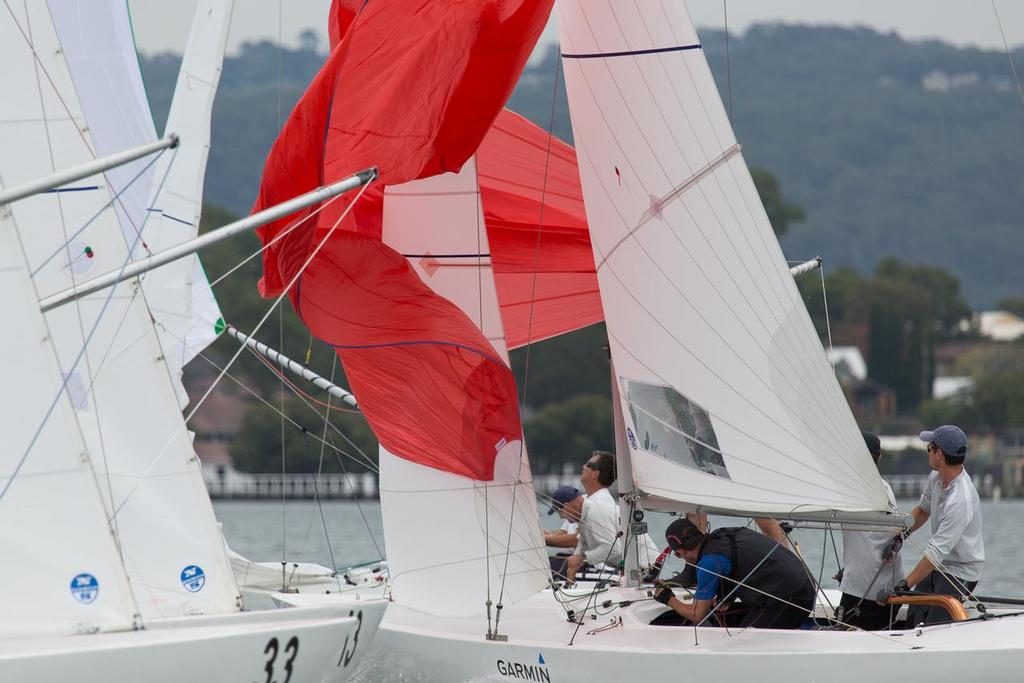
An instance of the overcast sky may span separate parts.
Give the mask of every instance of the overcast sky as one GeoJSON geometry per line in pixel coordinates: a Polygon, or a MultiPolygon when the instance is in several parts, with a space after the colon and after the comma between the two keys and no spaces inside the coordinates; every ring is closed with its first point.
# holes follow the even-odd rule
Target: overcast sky
{"type": "MultiPolygon", "coordinates": [[[[937,38],[961,46],[971,46],[1001,50],[1003,45],[991,0],[727,0],[730,32],[741,32],[754,23],[777,22],[852,26],[863,25],[882,31],[895,31],[907,39],[937,38]]],[[[317,30],[326,45],[325,23],[330,0],[237,0],[231,27],[229,50],[233,52],[242,42],[263,39],[277,40],[279,32],[286,44],[296,45],[298,33],[307,28],[317,30]]],[[[164,51],[182,52],[197,0],[129,0],[139,50],[148,54],[164,51]]],[[[1024,44],[1024,3],[1020,0],[996,0],[996,6],[1010,47],[1024,44]]],[[[723,0],[691,0],[687,3],[696,25],[721,28],[723,24],[723,0]]],[[[556,39],[556,29],[550,24],[544,38],[556,39]]]]}

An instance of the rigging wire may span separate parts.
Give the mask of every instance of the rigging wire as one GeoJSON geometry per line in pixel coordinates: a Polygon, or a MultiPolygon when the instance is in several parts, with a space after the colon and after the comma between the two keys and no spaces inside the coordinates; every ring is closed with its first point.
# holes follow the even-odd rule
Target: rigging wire
{"type": "MultiPolygon", "coordinates": [[[[528,318],[522,394],[520,404],[520,415],[525,414],[531,349],[532,326],[534,313],[537,282],[537,266],[540,256],[540,250],[543,233],[543,223],[552,144],[554,136],[553,132],[561,62],[560,51],[554,62],[554,73],[548,130],[548,137],[541,191],[536,240],[535,244],[528,318]]],[[[496,635],[501,613],[503,596],[511,551],[511,541],[517,499],[517,490],[521,478],[525,447],[525,434],[521,429],[519,459],[510,510],[508,540],[506,546],[504,564],[501,580],[494,631],[496,635]]]]}
{"type": "MultiPolygon", "coordinates": [[[[285,422],[284,418],[285,408],[285,389],[283,373],[280,377],[279,393],[281,409],[280,429],[281,439],[281,470],[282,474],[281,495],[282,572],[287,560],[287,508],[285,487],[286,463],[285,422]]],[[[281,130],[282,102],[282,65],[283,55],[282,32],[283,19],[282,14],[282,0],[278,0],[277,5],[277,89],[277,114],[276,129],[281,130]]],[[[284,307],[278,304],[278,329],[279,335],[278,348],[284,354],[284,307]]],[[[304,436],[303,443],[309,447],[304,436]]]]}
{"type": "Polygon", "coordinates": [[[1012,54],[1008,44],[996,4],[995,0],[991,0],[992,7],[1003,42],[1005,51],[1011,68],[1011,70],[1022,104],[1024,104],[1024,89],[1021,84],[1012,54]]]}
{"type": "Polygon", "coordinates": [[[727,4],[727,0],[723,0],[723,11],[724,21],[725,43],[726,64],[727,80],[727,86],[729,105],[729,118],[730,124],[734,125],[733,106],[733,97],[731,75],[731,64],[729,38],[729,30],[727,4]]]}
{"type": "MultiPolygon", "coordinates": [[[[275,309],[294,286],[311,262],[321,250],[337,228],[348,215],[370,185],[372,181],[361,187],[358,194],[310,252],[295,274],[256,325],[247,335],[251,337],[263,326],[273,313],[275,309]]],[[[223,377],[224,373],[229,369],[248,346],[244,343],[240,343],[238,350],[234,353],[219,376],[215,379],[185,417],[181,428],[179,428],[152,459],[149,465],[115,510],[115,516],[138,490],[144,480],[148,477],[152,470],[165,454],[173,440],[206,401],[223,377]]]]}

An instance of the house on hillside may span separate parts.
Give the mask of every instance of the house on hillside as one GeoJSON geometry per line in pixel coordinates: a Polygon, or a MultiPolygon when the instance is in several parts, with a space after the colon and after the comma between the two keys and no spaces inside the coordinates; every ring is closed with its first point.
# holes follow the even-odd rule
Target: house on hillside
{"type": "Polygon", "coordinates": [[[836,346],[826,351],[830,362],[833,366],[848,403],[858,423],[862,425],[878,425],[886,422],[896,413],[896,395],[893,389],[869,377],[867,371],[867,364],[860,349],[856,346],[836,346]]]}
{"type": "Polygon", "coordinates": [[[1000,342],[1009,342],[1024,337],[1024,319],[1009,311],[996,310],[992,311],[984,311],[977,314],[979,330],[982,336],[1000,342]]]}
{"type": "MultiPolygon", "coordinates": [[[[248,408],[248,402],[232,391],[227,383],[221,382],[207,398],[188,424],[189,429],[195,433],[193,445],[205,471],[214,473],[218,477],[227,477],[234,471],[230,454],[231,445],[240,429],[248,408]]],[[[216,377],[215,373],[203,373],[190,371],[186,383],[192,405],[201,398],[216,377]]]]}

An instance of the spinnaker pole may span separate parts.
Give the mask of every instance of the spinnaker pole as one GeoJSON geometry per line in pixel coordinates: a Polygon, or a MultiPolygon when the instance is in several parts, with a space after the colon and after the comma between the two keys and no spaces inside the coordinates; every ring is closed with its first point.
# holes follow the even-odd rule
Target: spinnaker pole
{"type": "Polygon", "coordinates": [[[249,231],[305,208],[369,183],[378,177],[379,172],[376,167],[371,167],[330,185],[322,187],[229,224],[183,243],[134,262],[118,270],[106,273],[44,298],[39,302],[44,313],[59,306],[192,254],[204,248],[249,231]]]}
{"type": "Polygon", "coordinates": [[[822,256],[817,256],[817,257],[790,268],[790,273],[794,278],[798,276],[812,271],[821,267],[822,263],[822,256]]]}
{"type": "Polygon", "coordinates": [[[176,134],[170,133],[162,139],[79,165],[67,170],[56,172],[38,179],[0,191],[0,206],[43,192],[49,191],[75,181],[95,175],[164,149],[177,147],[179,139],[176,134]]]}
{"type": "Polygon", "coordinates": [[[343,401],[353,407],[358,408],[358,404],[354,395],[333,383],[306,367],[264,344],[241,332],[229,324],[225,329],[226,333],[244,344],[254,351],[282,368],[287,370],[310,382],[315,386],[326,391],[331,395],[343,401]]]}

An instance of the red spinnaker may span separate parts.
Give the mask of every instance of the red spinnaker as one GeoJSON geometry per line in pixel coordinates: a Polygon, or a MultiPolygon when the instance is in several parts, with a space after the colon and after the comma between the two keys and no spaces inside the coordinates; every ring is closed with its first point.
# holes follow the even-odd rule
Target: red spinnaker
{"type": "Polygon", "coordinates": [[[347,231],[333,235],[302,276],[291,295],[294,306],[307,326],[318,338],[335,347],[343,363],[353,392],[382,445],[393,453],[418,463],[481,481],[492,480],[495,455],[503,445],[522,438],[514,376],[473,322],[455,305],[432,291],[419,277],[406,258],[373,237],[347,231]]]}
{"type": "Polygon", "coordinates": [[[604,320],[574,149],[516,113],[505,109],[496,119],[477,153],[478,176],[495,280],[507,344],[510,349],[572,331],[604,320]]]}
{"type": "MultiPolygon", "coordinates": [[[[550,12],[552,0],[335,0],[330,17],[332,53],[289,117],[268,156],[254,212],[373,166],[380,168],[380,177],[318,254],[289,295],[312,334],[336,347],[364,414],[381,443],[399,457],[477,480],[492,480],[495,456],[503,444],[521,438],[514,378],[482,334],[458,308],[426,287],[404,258],[380,242],[383,187],[458,169],[475,151],[512,90],[550,12]]],[[[279,294],[297,274],[324,232],[336,224],[355,192],[330,205],[268,248],[263,255],[264,274],[258,286],[265,297],[279,294]]],[[[259,237],[266,244],[313,210],[307,210],[260,228],[259,237]]]]}
{"type": "MultiPolygon", "coordinates": [[[[269,154],[254,211],[261,210],[376,164],[381,172],[380,180],[366,192],[343,227],[379,237],[383,186],[457,170],[474,153],[494,119],[509,96],[549,16],[553,0],[337,0],[331,11],[331,33],[340,37],[322,69],[294,109],[269,154]]],[[[265,296],[278,295],[297,270],[311,246],[316,228],[328,229],[338,220],[351,198],[343,197],[264,252],[260,292],[265,296]]],[[[264,226],[257,232],[265,245],[295,221],[309,214],[308,210],[264,226]]]]}

